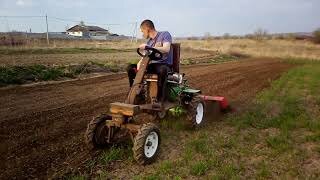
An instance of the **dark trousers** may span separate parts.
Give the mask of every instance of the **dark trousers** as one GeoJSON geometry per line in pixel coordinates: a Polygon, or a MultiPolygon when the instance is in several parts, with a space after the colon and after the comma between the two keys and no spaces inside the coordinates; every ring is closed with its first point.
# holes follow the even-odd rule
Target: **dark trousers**
{"type": "MultiPolygon", "coordinates": [[[[153,74],[157,74],[158,76],[158,100],[162,101],[162,103],[165,99],[165,95],[167,78],[168,71],[170,70],[169,66],[167,64],[153,63],[151,64],[149,64],[147,68],[147,73],[153,74]]],[[[136,64],[132,64],[127,67],[127,71],[129,80],[130,87],[132,86],[136,75],[137,70],[137,66],[136,64]]]]}

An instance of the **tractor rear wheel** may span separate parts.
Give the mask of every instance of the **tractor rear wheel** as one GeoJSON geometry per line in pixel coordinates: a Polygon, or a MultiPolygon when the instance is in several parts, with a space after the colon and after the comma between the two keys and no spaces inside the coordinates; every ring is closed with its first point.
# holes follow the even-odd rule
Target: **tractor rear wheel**
{"type": "Polygon", "coordinates": [[[88,125],[87,128],[85,135],[85,141],[89,148],[90,149],[101,148],[108,145],[108,135],[109,129],[106,125],[106,121],[111,120],[112,120],[112,117],[107,115],[102,115],[92,119],[88,125]]]}
{"type": "Polygon", "coordinates": [[[159,153],[160,145],[161,141],[160,132],[159,128],[154,124],[152,123],[146,123],[148,124],[143,124],[141,128],[139,129],[137,134],[134,139],[133,150],[134,157],[137,162],[142,165],[143,165],[149,164],[155,161],[159,153]]]}
{"type": "Polygon", "coordinates": [[[188,112],[187,113],[187,120],[191,125],[193,128],[197,128],[203,126],[205,122],[205,103],[200,98],[196,97],[193,98],[193,99],[187,107],[188,112]]]}

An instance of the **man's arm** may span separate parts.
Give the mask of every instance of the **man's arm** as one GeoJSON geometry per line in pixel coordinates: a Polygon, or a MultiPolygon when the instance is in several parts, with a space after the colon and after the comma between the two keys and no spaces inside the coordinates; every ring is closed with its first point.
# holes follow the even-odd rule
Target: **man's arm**
{"type": "MultiPolygon", "coordinates": [[[[171,44],[170,42],[164,42],[162,47],[153,47],[163,53],[168,53],[170,52],[171,44]]],[[[140,68],[140,65],[142,61],[143,58],[141,58],[137,65],[137,70],[141,69],[140,68]]],[[[144,49],[147,45],[145,44],[143,44],[139,46],[139,48],[144,49]]]]}
{"type": "Polygon", "coordinates": [[[162,47],[153,47],[163,53],[169,53],[170,52],[171,44],[170,42],[164,42],[162,47]]]}
{"type": "MultiPolygon", "coordinates": [[[[163,53],[169,53],[171,45],[171,43],[169,42],[164,42],[162,46],[159,46],[153,47],[163,53]]],[[[145,49],[145,47],[149,46],[146,44],[142,44],[138,47],[141,49],[145,49]]]]}
{"type": "MultiPolygon", "coordinates": [[[[163,32],[165,33],[163,39],[162,44],[160,47],[158,44],[158,47],[156,43],[156,46],[154,48],[158,50],[163,53],[169,53],[170,51],[171,46],[172,42],[172,37],[170,33],[168,32],[163,32]]],[[[142,44],[138,47],[141,49],[146,49],[144,48],[148,45],[146,44],[142,44]]]]}
{"type": "Polygon", "coordinates": [[[161,52],[164,53],[169,53],[170,51],[171,46],[172,42],[172,37],[170,33],[168,32],[164,32],[163,38],[162,45],[161,47],[156,46],[155,48],[161,52]]]}

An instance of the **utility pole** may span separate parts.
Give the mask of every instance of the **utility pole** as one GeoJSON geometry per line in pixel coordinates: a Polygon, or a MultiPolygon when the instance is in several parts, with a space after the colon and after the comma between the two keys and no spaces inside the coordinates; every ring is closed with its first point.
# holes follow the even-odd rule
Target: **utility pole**
{"type": "Polygon", "coordinates": [[[47,13],[45,17],[46,17],[46,23],[47,33],[46,34],[47,44],[49,47],[49,33],[48,22],[47,13]]]}
{"type": "Polygon", "coordinates": [[[136,44],[137,42],[138,38],[137,40],[138,28],[138,22],[136,22],[135,29],[136,29],[135,38],[136,44]]]}
{"type": "Polygon", "coordinates": [[[133,42],[134,38],[137,43],[137,22],[135,22],[134,25],[134,27],[132,35],[131,42],[133,42]]]}

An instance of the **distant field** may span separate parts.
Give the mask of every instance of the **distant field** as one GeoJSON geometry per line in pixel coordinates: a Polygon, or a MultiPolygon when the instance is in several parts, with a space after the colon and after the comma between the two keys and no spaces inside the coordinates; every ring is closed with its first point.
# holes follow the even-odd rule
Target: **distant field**
{"type": "MultiPolygon", "coordinates": [[[[3,47],[0,48],[0,85],[15,84],[21,84],[29,82],[48,80],[61,80],[67,78],[77,78],[83,74],[104,73],[124,71],[128,63],[137,62],[140,58],[135,51],[135,48],[144,41],[135,42],[131,42],[127,40],[121,41],[53,41],[51,47],[39,46],[3,47]]],[[[260,41],[245,39],[222,39],[218,40],[189,40],[177,41],[181,46],[181,64],[186,65],[204,63],[217,63],[251,57],[274,57],[309,60],[316,60],[320,59],[320,45],[316,45],[308,41],[286,40],[264,40],[260,41]]]]}
{"type": "Polygon", "coordinates": [[[309,41],[297,40],[264,40],[260,41],[247,39],[222,39],[220,40],[191,40],[181,41],[184,47],[191,47],[195,49],[208,50],[218,51],[222,53],[237,53],[244,54],[255,57],[274,57],[285,58],[316,59],[320,59],[320,44],[315,44],[309,41]]]}
{"type": "Polygon", "coordinates": [[[45,54],[69,54],[88,53],[108,53],[125,52],[129,52],[133,50],[131,49],[115,49],[97,48],[1,48],[0,51],[1,54],[4,55],[27,55],[34,54],[32,55],[45,54]]]}
{"type": "MultiPolygon", "coordinates": [[[[91,61],[99,63],[111,63],[109,62],[119,63],[123,64],[132,61],[136,61],[140,58],[135,51],[135,49],[123,49],[89,48],[51,48],[47,49],[39,48],[34,49],[34,48],[29,49],[19,48],[20,49],[14,48],[16,49],[0,49],[0,65],[4,66],[11,65],[31,65],[35,64],[52,65],[58,65],[79,64],[91,61]]],[[[216,54],[216,52],[211,50],[199,50],[188,48],[184,48],[181,53],[181,59],[188,59],[211,56],[216,54]]]]}
{"type": "MultiPolygon", "coordinates": [[[[80,64],[86,62],[93,61],[99,63],[108,63],[112,62],[119,63],[125,63],[131,61],[135,61],[140,58],[135,52],[135,48],[144,41],[140,40],[139,42],[131,42],[127,40],[121,41],[53,41],[48,49],[44,46],[33,46],[13,48],[0,48],[0,66],[11,65],[29,65],[34,64],[53,65],[80,64]]],[[[182,49],[181,56],[183,60],[212,56],[214,54],[228,54],[243,55],[255,57],[269,57],[292,58],[315,59],[320,59],[320,46],[308,41],[288,40],[267,40],[259,41],[247,39],[223,39],[219,40],[187,40],[175,41],[181,43],[182,49]]]]}

